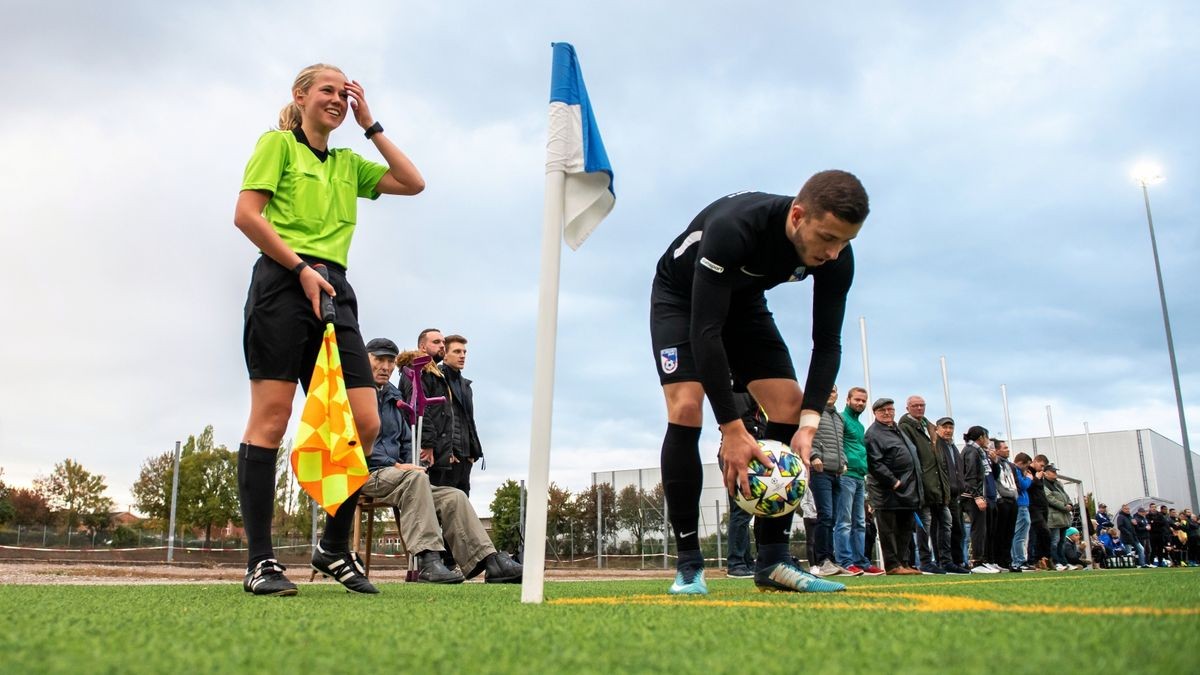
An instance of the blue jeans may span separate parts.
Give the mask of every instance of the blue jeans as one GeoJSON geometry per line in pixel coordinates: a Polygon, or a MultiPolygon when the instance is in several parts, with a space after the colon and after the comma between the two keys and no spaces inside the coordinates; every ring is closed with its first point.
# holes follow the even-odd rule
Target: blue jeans
{"type": "Polygon", "coordinates": [[[1139,566],[1146,564],[1146,560],[1145,549],[1139,541],[1135,540],[1134,545],[1137,553],[1139,566]]]}
{"type": "Polygon", "coordinates": [[[727,568],[745,567],[754,570],[754,561],[749,552],[749,528],[752,517],[750,513],[739,507],[731,496],[729,502],[728,548],[727,568]]]}
{"type": "Polygon", "coordinates": [[[1029,506],[1018,506],[1014,532],[1011,548],[1011,564],[1014,568],[1024,565],[1027,561],[1026,553],[1027,547],[1027,541],[1030,529],[1030,522],[1029,506]]]}
{"type": "Polygon", "coordinates": [[[865,479],[844,475],[839,477],[840,489],[837,501],[833,538],[837,565],[844,567],[855,565],[865,569],[871,563],[865,552],[865,536],[866,532],[865,511],[865,479]]]}
{"type": "Polygon", "coordinates": [[[1050,546],[1050,556],[1052,561],[1056,564],[1066,564],[1066,560],[1063,554],[1062,547],[1062,543],[1065,539],[1064,534],[1066,528],[1050,528],[1051,545],[1050,546]]]}
{"type": "Polygon", "coordinates": [[[839,475],[823,471],[813,471],[810,476],[808,487],[813,493],[814,502],[818,516],[817,524],[814,530],[814,560],[810,563],[817,566],[827,560],[831,561],[835,560],[833,539],[834,519],[834,507],[840,492],[839,475]]]}

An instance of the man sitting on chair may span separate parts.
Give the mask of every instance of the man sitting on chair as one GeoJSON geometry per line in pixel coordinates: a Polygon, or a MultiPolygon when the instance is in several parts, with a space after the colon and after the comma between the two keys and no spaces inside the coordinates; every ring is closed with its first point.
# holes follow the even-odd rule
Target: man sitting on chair
{"type": "Polygon", "coordinates": [[[466,495],[456,488],[431,486],[424,469],[412,464],[412,433],[409,423],[397,405],[401,398],[400,390],[389,382],[399,350],[392,340],[377,337],[366,344],[377,394],[380,419],[379,435],[367,460],[371,473],[361,490],[362,494],[399,508],[400,533],[409,554],[417,556],[420,582],[452,584],[464,582],[463,574],[446,568],[441,559],[447,544],[469,579],[483,572],[486,583],[517,583],[522,579],[523,567],[504,552],[497,552],[466,495]]]}

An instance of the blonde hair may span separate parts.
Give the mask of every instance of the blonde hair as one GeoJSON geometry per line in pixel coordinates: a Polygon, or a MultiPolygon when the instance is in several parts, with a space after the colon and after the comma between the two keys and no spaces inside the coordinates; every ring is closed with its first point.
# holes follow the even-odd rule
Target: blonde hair
{"type": "MultiPolygon", "coordinates": [[[[329,70],[344,74],[340,69],[333,65],[318,63],[309,66],[301,70],[294,81],[292,89],[293,95],[297,92],[307,92],[314,82],[318,73],[329,70]]],[[[280,110],[278,125],[281,131],[290,131],[300,127],[302,120],[302,112],[299,106],[292,100],[280,110]]]]}

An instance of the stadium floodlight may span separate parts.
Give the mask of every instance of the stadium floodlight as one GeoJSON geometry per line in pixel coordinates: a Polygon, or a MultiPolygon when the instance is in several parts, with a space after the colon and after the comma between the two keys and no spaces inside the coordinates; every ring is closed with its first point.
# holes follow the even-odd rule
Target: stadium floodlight
{"type": "Polygon", "coordinates": [[[1189,491],[1190,504],[1192,509],[1200,508],[1200,502],[1197,498],[1197,489],[1182,397],[1177,362],[1160,264],[1147,186],[1164,181],[1161,168],[1153,162],[1140,162],[1133,170],[1134,180],[1142,189],[1161,306],[1181,433],[1189,491]]]}

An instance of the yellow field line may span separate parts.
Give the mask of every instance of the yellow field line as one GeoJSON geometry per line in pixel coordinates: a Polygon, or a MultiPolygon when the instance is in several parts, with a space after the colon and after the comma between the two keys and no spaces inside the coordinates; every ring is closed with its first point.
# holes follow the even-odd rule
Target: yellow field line
{"type": "Polygon", "coordinates": [[[660,595],[642,595],[607,597],[563,598],[551,600],[547,604],[574,606],[599,605],[692,606],[740,608],[845,609],[941,613],[948,612],[1003,612],[1007,613],[1129,616],[1183,616],[1200,615],[1200,608],[1163,608],[1136,606],[1110,607],[1035,605],[1006,605],[992,601],[956,596],[870,590],[853,590],[840,595],[798,595],[792,597],[803,598],[802,602],[780,602],[746,599],[725,599],[701,597],[679,597],[660,595]],[[857,604],[838,600],[846,597],[872,599],[897,600],[901,602],[857,604]]]}

